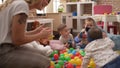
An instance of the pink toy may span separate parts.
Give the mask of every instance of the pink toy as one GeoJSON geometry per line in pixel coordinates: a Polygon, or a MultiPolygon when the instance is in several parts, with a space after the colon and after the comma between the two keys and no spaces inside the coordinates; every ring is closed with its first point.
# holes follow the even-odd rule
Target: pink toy
{"type": "Polygon", "coordinates": [[[64,44],[63,44],[58,40],[50,40],[50,45],[52,49],[57,50],[64,50],[65,49],[64,44]]]}

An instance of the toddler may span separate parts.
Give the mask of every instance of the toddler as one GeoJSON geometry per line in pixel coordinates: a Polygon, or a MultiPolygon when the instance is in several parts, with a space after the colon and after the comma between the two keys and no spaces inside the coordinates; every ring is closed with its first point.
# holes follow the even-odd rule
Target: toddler
{"type": "Polygon", "coordinates": [[[82,29],[80,33],[78,33],[78,34],[74,39],[74,40],[76,44],[76,46],[80,46],[81,50],[82,48],[83,50],[88,43],[87,37],[87,33],[88,31],[91,27],[96,25],[95,21],[91,18],[86,18],[85,21],[84,28],[82,29]]]}
{"type": "Polygon", "coordinates": [[[83,61],[81,66],[83,66],[80,68],[87,68],[88,64],[90,60],[90,58],[93,58],[96,64],[96,66],[98,66],[100,68],[120,68],[120,58],[119,54],[115,53],[117,52],[114,52],[112,48],[114,47],[114,43],[111,39],[107,37],[103,38],[102,31],[102,30],[97,27],[92,27],[88,32],[88,38],[92,39],[91,40],[91,42],[87,44],[87,45],[84,50],[85,50],[86,55],[84,56],[83,61]]]}
{"type": "Polygon", "coordinates": [[[61,35],[59,39],[64,45],[65,43],[65,46],[69,47],[73,47],[74,49],[74,41],[73,36],[70,32],[70,31],[65,24],[60,24],[58,28],[58,31],[60,34],[61,35]]]}
{"type": "MultiPolygon", "coordinates": [[[[90,28],[94,26],[98,27],[97,26],[95,21],[93,20],[95,19],[90,18],[86,18],[85,21],[84,27],[81,31],[79,34],[78,32],[78,34],[74,39],[74,40],[76,44],[76,46],[80,46],[81,49],[84,49],[87,44],[91,41],[88,37],[87,39],[87,33],[90,28]]],[[[106,37],[106,35],[104,31],[101,33],[103,33],[103,37],[106,37]]],[[[101,30],[102,30],[102,29],[101,28],[101,30]]]]}

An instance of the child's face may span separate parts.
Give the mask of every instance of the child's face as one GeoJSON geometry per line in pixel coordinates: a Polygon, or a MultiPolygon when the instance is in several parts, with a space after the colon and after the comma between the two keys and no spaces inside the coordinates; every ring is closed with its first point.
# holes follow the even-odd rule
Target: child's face
{"type": "Polygon", "coordinates": [[[40,39],[38,40],[41,44],[46,45],[48,45],[49,41],[49,39],[47,38],[43,38],[45,39],[40,39]]]}
{"type": "Polygon", "coordinates": [[[66,26],[64,29],[60,31],[60,34],[65,37],[67,37],[70,32],[70,31],[66,26]]]}
{"type": "Polygon", "coordinates": [[[88,27],[90,28],[94,26],[92,21],[89,21],[85,20],[85,28],[88,27]]]}

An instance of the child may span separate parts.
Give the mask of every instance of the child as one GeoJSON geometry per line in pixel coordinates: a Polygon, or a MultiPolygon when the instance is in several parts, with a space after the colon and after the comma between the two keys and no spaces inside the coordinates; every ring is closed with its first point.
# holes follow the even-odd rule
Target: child
{"type": "Polygon", "coordinates": [[[46,54],[44,55],[49,56],[53,51],[49,45],[49,37],[46,36],[45,38],[39,39],[30,43],[27,44],[26,47],[29,47],[37,49],[41,51],[42,52],[44,53],[42,54],[46,54]]]}
{"type": "Polygon", "coordinates": [[[65,43],[65,46],[69,47],[73,47],[74,49],[74,43],[73,36],[70,32],[66,25],[64,24],[60,24],[58,28],[58,31],[60,34],[61,35],[59,39],[64,45],[65,43]]]}
{"type": "Polygon", "coordinates": [[[96,64],[96,66],[98,66],[100,68],[120,68],[120,58],[119,54],[115,53],[117,52],[114,52],[112,48],[114,47],[114,42],[109,38],[108,37],[104,38],[103,38],[102,34],[102,30],[97,27],[92,27],[88,32],[88,38],[92,39],[91,40],[90,44],[89,42],[85,49],[86,54],[83,59],[82,66],[81,64],[82,67],[80,68],[87,68],[88,64],[90,60],[90,58],[93,58],[96,64]]]}
{"type": "Polygon", "coordinates": [[[81,50],[82,48],[83,50],[88,43],[87,38],[87,33],[89,29],[93,26],[97,26],[96,25],[95,21],[91,18],[86,18],[85,20],[85,24],[83,29],[82,29],[80,33],[78,33],[78,34],[74,39],[74,40],[76,44],[76,46],[80,46],[81,50]]]}

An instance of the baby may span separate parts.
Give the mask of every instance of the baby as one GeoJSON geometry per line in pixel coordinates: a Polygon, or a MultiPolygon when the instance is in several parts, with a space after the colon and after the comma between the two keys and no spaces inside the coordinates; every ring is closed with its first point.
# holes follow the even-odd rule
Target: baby
{"type": "Polygon", "coordinates": [[[112,48],[113,48],[115,44],[114,43],[111,39],[107,37],[103,38],[102,32],[101,29],[100,29],[97,27],[92,27],[88,32],[88,38],[92,39],[91,40],[90,44],[89,42],[88,45],[84,48],[86,49],[84,49],[86,54],[83,59],[83,61],[81,67],[82,68],[87,68],[88,64],[89,64],[90,58],[93,58],[96,64],[96,66],[98,66],[100,68],[120,68],[120,58],[119,54],[115,53],[117,52],[114,52],[112,48]]]}
{"type": "Polygon", "coordinates": [[[64,45],[65,43],[65,46],[69,47],[73,47],[74,49],[74,41],[73,36],[70,32],[70,31],[65,24],[60,24],[58,28],[58,31],[60,34],[61,35],[59,39],[64,45]]]}

